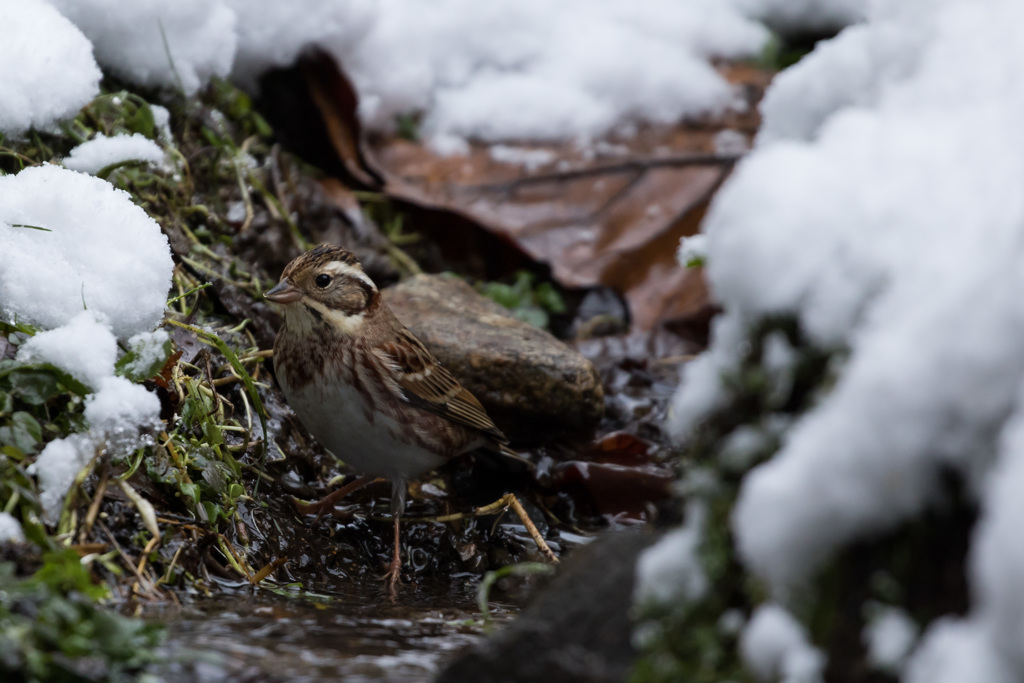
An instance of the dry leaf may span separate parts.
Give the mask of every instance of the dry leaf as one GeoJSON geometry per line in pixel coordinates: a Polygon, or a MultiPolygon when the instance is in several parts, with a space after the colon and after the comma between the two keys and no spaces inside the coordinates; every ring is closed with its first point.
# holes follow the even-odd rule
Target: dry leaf
{"type": "Polygon", "coordinates": [[[152,533],[154,538],[160,538],[160,530],[157,522],[155,509],[151,503],[143,497],[125,481],[118,479],[117,481],[119,486],[136,508],[141,516],[144,526],[152,533]]]}
{"type": "MultiPolygon", "coordinates": [[[[306,56],[297,67],[333,148],[345,180],[362,189],[372,189],[426,214],[414,228],[428,231],[443,244],[466,249],[466,229],[483,229],[539,263],[549,265],[554,279],[567,288],[611,287],[623,295],[629,304],[634,330],[647,330],[669,320],[705,322],[709,316],[709,296],[700,270],[683,270],[674,259],[679,239],[696,233],[710,201],[758,127],[756,104],[772,75],[744,65],[726,65],[720,69],[744,94],[749,108],[707,121],[648,127],[581,147],[570,142],[516,147],[472,144],[468,155],[442,157],[423,144],[395,137],[366,139],[359,126],[354,88],[328,54],[314,53],[306,56]]],[[[486,258],[507,259],[492,242],[485,250],[486,258]]],[[[350,201],[334,188],[341,210],[351,212],[350,201]]]]}

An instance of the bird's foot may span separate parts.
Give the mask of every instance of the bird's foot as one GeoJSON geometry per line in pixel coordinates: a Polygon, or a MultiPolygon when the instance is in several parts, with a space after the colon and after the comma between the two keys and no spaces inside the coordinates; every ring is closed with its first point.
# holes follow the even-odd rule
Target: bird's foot
{"type": "Polygon", "coordinates": [[[402,567],[400,562],[396,567],[393,562],[382,578],[387,586],[389,596],[392,602],[395,602],[397,599],[401,576],[401,571],[402,567]]]}
{"type": "Polygon", "coordinates": [[[559,564],[559,559],[548,545],[528,514],[514,494],[508,493],[493,503],[477,508],[471,513],[458,513],[432,518],[432,521],[452,521],[465,518],[470,514],[474,516],[492,515],[510,509],[518,516],[529,534],[541,552],[550,563],[559,564]]]}
{"type": "Polygon", "coordinates": [[[387,583],[390,597],[393,603],[397,600],[398,586],[400,582],[402,565],[400,554],[400,525],[399,519],[397,516],[394,521],[394,550],[392,559],[387,572],[383,578],[387,583]]]}

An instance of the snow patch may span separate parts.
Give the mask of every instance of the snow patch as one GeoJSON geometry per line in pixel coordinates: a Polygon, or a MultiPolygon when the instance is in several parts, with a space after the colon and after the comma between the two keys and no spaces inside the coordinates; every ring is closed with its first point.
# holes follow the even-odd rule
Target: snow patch
{"type": "Polygon", "coordinates": [[[38,333],[29,339],[19,348],[17,360],[25,362],[45,362],[58,366],[94,390],[98,389],[103,379],[112,374],[117,352],[116,339],[106,324],[93,311],[83,311],[65,325],[55,329],[38,333]]]}
{"type": "Polygon", "coordinates": [[[170,2],[163,0],[49,0],[63,15],[69,19],[92,41],[97,61],[121,77],[142,86],[180,89],[187,95],[193,94],[213,76],[226,77],[230,71],[237,46],[236,15],[222,0],[177,0],[170,2]]]}
{"type": "Polygon", "coordinates": [[[707,256],[707,240],[706,235],[700,234],[690,236],[681,238],[677,253],[677,259],[679,263],[685,267],[691,267],[703,264],[707,256]]]}
{"type": "Polygon", "coordinates": [[[160,405],[159,398],[155,394],[123,377],[111,376],[101,380],[97,392],[86,397],[85,416],[93,433],[105,435],[108,439],[114,437],[125,437],[136,443],[139,428],[155,427],[159,421],[160,405]]]}
{"type": "Polygon", "coordinates": [[[707,592],[708,582],[697,554],[702,538],[706,514],[703,504],[694,502],[687,507],[686,524],[669,531],[658,542],[644,550],[637,560],[634,602],[641,605],[650,602],[666,602],[672,600],[690,602],[698,601],[707,592]]]}
{"type": "MultiPolygon", "coordinates": [[[[817,349],[836,350],[835,380],[785,435],[779,452],[744,477],[732,520],[738,552],[746,566],[766,581],[776,599],[787,599],[844,544],[898,527],[940,500],[942,472],[959,472],[968,496],[977,496],[981,513],[970,555],[973,602],[967,618],[934,621],[905,665],[904,680],[918,682],[1021,680],[1024,675],[1024,543],[1018,534],[1024,515],[1024,349],[1018,341],[1024,334],[1024,270],[1024,158],[1017,152],[1024,147],[1024,95],[1019,87],[1024,45],[1013,36],[1024,20],[1024,5],[1015,0],[948,0],[938,3],[872,2],[866,24],[851,27],[778,78],[765,100],[763,133],[714,201],[705,223],[710,285],[726,312],[714,326],[711,349],[686,369],[668,427],[683,439],[726,399],[720,378],[738,369],[749,325],[771,315],[792,315],[817,349]]],[[[898,666],[913,640],[909,623],[891,615],[865,631],[876,661],[898,666]]],[[[765,368],[784,379],[791,352],[781,346],[764,357],[765,368]]]]}
{"type": "Polygon", "coordinates": [[[869,664],[884,671],[897,674],[901,671],[917,639],[919,632],[917,625],[905,611],[899,608],[887,606],[874,606],[874,610],[863,630],[862,636],[867,652],[867,659],[869,664]]]}
{"type": "Polygon", "coordinates": [[[24,533],[20,522],[10,514],[6,512],[0,512],[0,543],[21,543],[25,541],[24,533]]]}
{"type": "Polygon", "coordinates": [[[990,683],[1012,683],[1020,680],[995,649],[985,627],[975,620],[964,620],[944,618],[936,621],[929,629],[922,644],[909,661],[903,677],[904,683],[963,683],[968,681],[990,683]]]}
{"type": "MultiPolygon", "coordinates": [[[[50,0],[92,42],[97,61],[117,75],[138,85],[179,89],[190,95],[214,77],[232,74],[242,85],[253,89],[263,71],[291,65],[304,50],[317,46],[335,56],[359,91],[361,117],[371,129],[392,131],[398,114],[421,114],[424,139],[452,136],[486,140],[595,138],[613,131],[630,132],[637,122],[668,123],[741,105],[741,100],[710,61],[755,56],[767,42],[768,32],[729,3],[718,0],[568,0],[553,5],[542,0],[443,0],[427,4],[413,0],[308,0],[290,3],[273,0],[50,0]]],[[[760,11],[750,1],[745,11],[760,11]]]]}
{"type": "Polygon", "coordinates": [[[0,24],[4,29],[4,37],[0,44],[0,105],[0,132],[17,135],[31,128],[46,129],[62,119],[72,117],[99,92],[100,70],[92,56],[92,46],[81,32],[50,5],[39,0],[0,3],[0,24]]]}
{"type": "Polygon", "coordinates": [[[599,136],[631,121],[674,122],[681,118],[721,110],[738,103],[732,89],[707,61],[712,57],[735,58],[756,54],[765,43],[767,32],[719,0],[694,0],[683,4],[658,0],[570,0],[553,5],[543,0],[498,0],[482,3],[465,0],[445,0],[428,5],[414,0],[385,0],[360,42],[324,42],[349,72],[360,95],[361,116],[373,129],[393,130],[396,114],[423,112],[422,131],[426,139],[442,133],[493,142],[514,139],[548,140],[599,136]]]}
{"type": "Polygon", "coordinates": [[[426,142],[427,146],[435,153],[443,157],[462,156],[468,156],[471,150],[470,144],[465,138],[455,135],[441,133],[430,137],[426,142]]]}
{"type": "Polygon", "coordinates": [[[740,652],[746,666],[759,680],[768,681],[777,680],[783,683],[817,683],[823,680],[822,675],[825,663],[824,655],[809,643],[806,631],[787,610],[775,604],[766,604],[757,609],[742,632],[740,640],[740,652]]]}
{"type": "Polygon", "coordinates": [[[130,135],[121,134],[110,137],[98,133],[93,139],[74,147],[62,163],[66,168],[94,175],[107,166],[130,161],[141,161],[160,166],[165,160],[165,154],[158,144],[138,133],[130,135]]]}
{"type": "Polygon", "coordinates": [[[1024,488],[1024,380],[1022,378],[1014,414],[1005,427],[1000,443],[999,460],[988,476],[983,489],[982,517],[975,531],[975,539],[969,560],[974,598],[972,617],[982,625],[992,647],[1014,666],[1018,678],[1024,677],[1024,567],[1024,541],[1020,533],[1024,518],[1024,497],[1020,494],[1024,488]]]}
{"type": "MultiPolygon", "coordinates": [[[[282,2],[278,0],[227,0],[226,4],[237,14],[238,47],[232,74],[235,79],[247,88],[254,88],[259,74],[269,69],[290,66],[304,50],[312,46],[331,46],[346,67],[346,56],[373,27],[381,11],[400,11],[402,7],[389,6],[370,0],[304,0],[300,2],[282,2]]],[[[392,49],[401,51],[401,45],[393,45],[392,49]]]]}
{"type": "Polygon", "coordinates": [[[551,150],[543,149],[534,149],[497,144],[489,147],[489,155],[496,162],[522,166],[527,172],[532,172],[555,161],[557,157],[551,150]]]}
{"type": "Polygon", "coordinates": [[[162,318],[173,267],[167,240],[156,223],[124,192],[99,179],[56,166],[48,165],[26,169],[17,174],[0,177],[0,271],[0,314],[25,320],[49,328],[67,324],[85,308],[105,315],[115,335],[124,338],[154,328],[162,318]]]}
{"type": "Polygon", "coordinates": [[[59,521],[64,499],[79,472],[84,468],[95,454],[95,447],[92,440],[86,435],[75,434],[68,437],[50,442],[31,465],[26,469],[29,474],[36,476],[40,493],[40,503],[44,513],[44,521],[52,525],[59,521]]]}
{"type": "Polygon", "coordinates": [[[128,340],[129,349],[134,355],[134,359],[124,367],[126,375],[138,378],[145,375],[149,369],[159,362],[166,359],[165,346],[170,340],[169,334],[164,329],[159,329],[152,332],[143,332],[135,335],[128,340]]]}

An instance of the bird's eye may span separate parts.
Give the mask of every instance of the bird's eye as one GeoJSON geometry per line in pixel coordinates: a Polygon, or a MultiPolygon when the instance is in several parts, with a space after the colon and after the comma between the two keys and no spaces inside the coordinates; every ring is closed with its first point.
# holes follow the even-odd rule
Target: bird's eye
{"type": "Polygon", "coordinates": [[[316,286],[320,288],[324,288],[328,286],[331,281],[331,277],[326,274],[320,274],[315,278],[315,282],[316,286]]]}

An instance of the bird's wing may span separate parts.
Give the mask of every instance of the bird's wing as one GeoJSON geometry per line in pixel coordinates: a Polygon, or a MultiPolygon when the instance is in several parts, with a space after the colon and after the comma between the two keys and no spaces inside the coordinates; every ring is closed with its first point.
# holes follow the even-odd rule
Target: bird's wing
{"type": "Polygon", "coordinates": [[[378,347],[379,351],[398,367],[399,372],[396,378],[406,398],[411,404],[455,422],[479,431],[503,445],[509,441],[488,416],[480,402],[455,379],[436,359],[417,337],[404,328],[395,341],[386,343],[378,347]]]}

